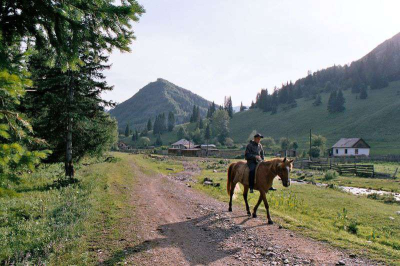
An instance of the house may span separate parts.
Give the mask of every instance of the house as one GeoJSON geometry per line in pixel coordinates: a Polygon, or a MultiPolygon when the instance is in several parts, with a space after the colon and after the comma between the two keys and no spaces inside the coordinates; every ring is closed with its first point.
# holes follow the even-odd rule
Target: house
{"type": "Polygon", "coordinates": [[[200,144],[202,145],[197,145],[195,148],[201,149],[201,156],[207,157],[208,156],[215,156],[219,154],[219,150],[215,147],[217,146],[213,144],[200,144]]]}
{"type": "Polygon", "coordinates": [[[341,138],[339,141],[332,146],[332,154],[334,157],[345,156],[369,156],[370,152],[370,146],[361,138],[341,138]]]}
{"type": "Polygon", "coordinates": [[[188,149],[196,147],[194,146],[196,145],[192,142],[185,139],[182,139],[178,141],[172,144],[171,143],[172,149],[188,149]]]}

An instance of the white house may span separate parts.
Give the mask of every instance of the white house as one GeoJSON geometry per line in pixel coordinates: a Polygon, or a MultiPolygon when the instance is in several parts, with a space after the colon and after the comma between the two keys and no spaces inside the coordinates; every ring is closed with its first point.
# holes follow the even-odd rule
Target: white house
{"type": "Polygon", "coordinates": [[[332,152],[333,156],[337,157],[340,156],[369,156],[370,152],[370,146],[361,138],[341,138],[339,141],[332,146],[332,152]]]}

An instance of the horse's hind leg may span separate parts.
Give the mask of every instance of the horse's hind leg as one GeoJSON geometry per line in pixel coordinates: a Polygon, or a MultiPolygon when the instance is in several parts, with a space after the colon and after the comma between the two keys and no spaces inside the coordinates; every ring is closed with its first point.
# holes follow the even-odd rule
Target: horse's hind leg
{"type": "Polygon", "coordinates": [[[266,194],[264,191],[260,191],[260,196],[261,194],[266,210],[267,214],[268,224],[273,224],[273,222],[270,216],[269,207],[269,205],[267,201],[266,194]]]}
{"type": "Polygon", "coordinates": [[[230,191],[230,195],[229,208],[229,212],[232,212],[232,200],[234,192],[236,185],[236,183],[232,183],[231,186],[230,191]]]}
{"type": "Polygon", "coordinates": [[[261,194],[261,192],[258,200],[253,210],[253,214],[252,217],[255,218],[257,217],[257,214],[256,213],[258,208],[261,203],[262,199],[261,194]]]}
{"type": "Polygon", "coordinates": [[[244,186],[244,190],[243,195],[246,207],[247,215],[249,216],[251,215],[249,206],[247,196],[248,198],[248,193],[249,187],[245,185],[244,186]]]}

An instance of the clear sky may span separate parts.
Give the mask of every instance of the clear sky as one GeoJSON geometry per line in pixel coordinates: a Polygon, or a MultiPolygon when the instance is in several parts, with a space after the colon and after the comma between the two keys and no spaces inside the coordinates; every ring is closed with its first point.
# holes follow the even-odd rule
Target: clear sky
{"type": "Polygon", "coordinates": [[[209,100],[222,104],[225,96],[232,96],[234,107],[242,103],[248,106],[262,87],[271,90],[284,82],[304,77],[308,70],[314,71],[334,65],[342,65],[358,59],[366,54],[380,43],[400,32],[399,0],[242,0],[137,0],[146,10],[139,23],[133,25],[137,39],[132,45],[132,53],[121,53],[116,51],[110,56],[111,69],[105,73],[110,84],[115,86],[113,91],[105,94],[103,98],[121,102],[133,96],[139,89],[158,78],[164,78],[209,100]]]}

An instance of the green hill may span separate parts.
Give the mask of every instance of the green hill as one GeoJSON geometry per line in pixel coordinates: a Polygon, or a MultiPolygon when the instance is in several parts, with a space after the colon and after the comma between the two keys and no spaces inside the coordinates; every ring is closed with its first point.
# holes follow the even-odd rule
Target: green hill
{"type": "Polygon", "coordinates": [[[210,102],[199,96],[166,80],[160,78],[156,81],[150,83],[141,89],[133,96],[110,111],[110,114],[117,119],[120,129],[124,129],[127,123],[135,128],[142,127],[146,124],[148,119],[150,118],[154,121],[155,116],[162,113],[168,114],[171,110],[175,115],[176,120],[178,124],[186,122],[192,111],[194,105],[199,106],[201,115],[205,116],[210,102]]]}
{"type": "Polygon", "coordinates": [[[235,142],[245,142],[251,132],[256,130],[264,134],[264,136],[270,136],[276,139],[287,136],[291,139],[298,141],[300,145],[299,149],[307,149],[310,128],[314,134],[320,134],[326,137],[329,147],[341,138],[360,137],[364,139],[371,145],[371,155],[384,154],[400,154],[400,82],[391,82],[388,87],[380,90],[368,90],[369,97],[364,100],[356,99],[357,94],[352,94],[350,90],[344,91],[344,95],[346,99],[345,108],[345,112],[330,114],[327,109],[327,105],[329,94],[325,93],[321,94],[322,98],[322,105],[316,107],[312,104],[314,100],[307,100],[303,98],[297,100],[298,107],[287,110],[278,110],[277,114],[266,113],[258,109],[254,109],[240,113],[236,113],[230,123],[231,132],[231,136],[235,142]]]}

